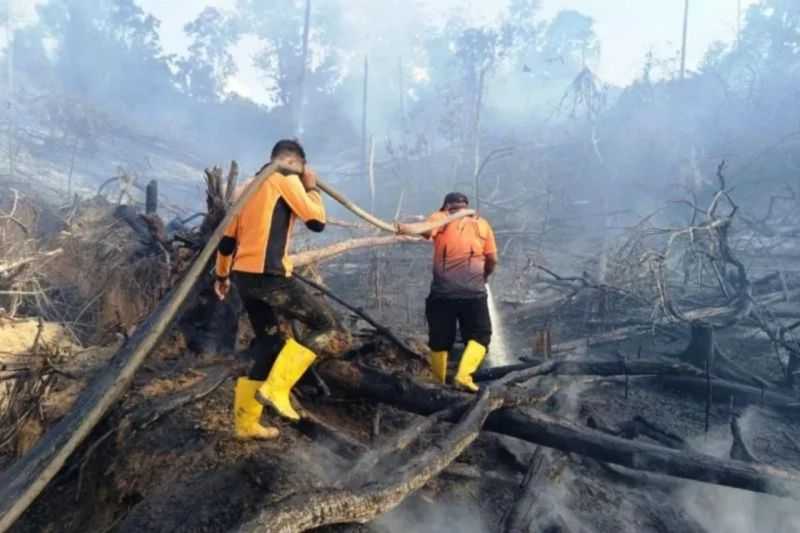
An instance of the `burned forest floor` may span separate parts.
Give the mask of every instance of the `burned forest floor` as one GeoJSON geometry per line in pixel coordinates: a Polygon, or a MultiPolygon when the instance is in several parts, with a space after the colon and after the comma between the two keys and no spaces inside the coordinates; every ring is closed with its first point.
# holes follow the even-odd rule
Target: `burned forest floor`
{"type": "MultiPolygon", "coordinates": [[[[615,283],[621,262],[608,267],[609,274],[599,281],[594,251],[605,246],[601,240],[574,234],[568,246],[559,234],[533,253],[523,253],[524,244],[510,248],[491,284],[495,338],[478,376],[484,389],[508,376],[507,365],[523,371],[551,362],[610,362],[623,368],[614,372],[544,372],[508,386],[520,394],[540,399],[516,409],[543,413],[586,429],[677,450],[692,450],[722,459],[735,459],[796,473],[800,458],[800,407],[795,390],[785,384],[786,364],[765,321],[800,319],[796,291],[800,277],[783,268],[777,276],[763,263],[750,269],[751,296],[762,313],[703,330],[690,320],[664,320],[651,312],[655,299],[680,308],[676,316],[712,315],[735,304],[733,296],[711,296],[712,277],[644,301],[629,286],[615,283]],[[693,364],[697,374],[682,376],[628,372],[640,361],[693,364]],[[563,253],[580,245],[584,257],[563,253]]],[[[391,402],[360,396],[328,381],[324,364],[304,377],[296,391],[306,419],[291,425],[266,412],[263,422],[280,428],[278,440],[244,443],[233,438],[233,380],[246,372],[255,349],[247,316],[215,303],[206,288],[198,289],[186,311],[138,371],[126,395],[94,429],[53,480],[10,530],[16,532],[233,531],[294,496],[337,488],[376,446],[423,419],[391,402]]],[[[7,291],[20,293],[0,318],[0,337],[3,343],[0,389],[7,414],[1,424],[0,473],[32,448],[74,404],[87,380],[113,363],[112,356],[171,287],[193,255],[192,248],[176,252],[157,242],[153,225],[131,223],[131,214],[97,197],[53,211],[54,227],[32,230],[43,209],[16,224],[5,221],[6,262],[37,256],[36,266],[5,277],[7,291]]],[[[713,532],[800,532],[800,513],[792,499],[718,486],[620,466],[573,452],[564,452],[484,429],[464,452],[393,509],[364,524],[326,526],[319,531],[403,532],[414,531],[713,532]],[[531,500],[524,510],[518,504],[525,496],[531,500]]],[[[426,242],[354,251],[299,270],[391,331],[417,355],[410,354],[357,315],[329,300],[341,322],[353,334],[353,346],[334,363],[406,378],[436,391],[426,360],[424,304],[430,273],[430,251],[426,242]]],[[[382,463],[373,484],[389,479],[454,431],[453,421],[440,420],[382,463]]],[[[352,238],[357,230],[337,228],[343,239],[352,238]]],[[[297,246],[308,246],[314,237],[302,235],[297,246]]],[[[450,360],[456,366],[460,345],[450,360]]]]}

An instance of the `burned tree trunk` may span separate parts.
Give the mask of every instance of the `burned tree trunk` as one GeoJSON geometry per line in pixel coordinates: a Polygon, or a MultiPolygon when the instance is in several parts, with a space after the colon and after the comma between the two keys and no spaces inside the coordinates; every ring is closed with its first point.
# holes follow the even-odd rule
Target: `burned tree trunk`
{"type": "Polygon", "coordinates": [[[713,367],[714,351],[714,345],[713,328],[709,325],[702,322],[693,322],[691,325],[691,332],[690,341],[687,347],[679,354],[679,358],[701,369],[706,368],[707,363],[711,367],[713,367]]]}
{"type": "Polygon", "coordinates": [[[145,213],[149,215],[156,215],[158,208],[158,182],[155,180],[151,180],[148,184],[146,188],[146,204],[145,213]]]}

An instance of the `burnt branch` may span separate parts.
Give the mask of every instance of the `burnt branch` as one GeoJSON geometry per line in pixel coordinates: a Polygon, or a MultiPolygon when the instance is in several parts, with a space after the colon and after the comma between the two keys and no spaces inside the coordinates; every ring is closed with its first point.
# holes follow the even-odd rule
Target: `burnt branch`
{"type": "Polygon", "coordinates": [[[442,437],[413,460],[395,470],[391,478],[373,482],[359,480],[347,487],[322,489],[293,495],[272,505],[238,530],[242,533],[260,531],[291,533],[304,531],[326,525],[345,523],[365,523],[399,505],[406,497],[422,487],[446,468],[477,438],[487,417],[502,405],[502,401],[494,399],[485,391],[465,416],[446,436],[442,437]]]}

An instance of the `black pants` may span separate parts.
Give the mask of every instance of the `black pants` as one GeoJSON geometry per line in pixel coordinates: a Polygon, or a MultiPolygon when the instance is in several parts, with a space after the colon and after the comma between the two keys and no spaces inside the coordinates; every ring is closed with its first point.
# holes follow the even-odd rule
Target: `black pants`
{"type": "Polygon", "coordinates": [[[457,327],[460,331],[462,340],[466,344],[469,340],[473,340],[487,347],[490,343],[492,331],[487,299],[486,295],[475,298],[448,298],[432,294],[426,299],[426,315],[429,331],[429,347],[434,351],[450,351],[455,343],[457,327]]]}
{"type": "Polygon", "coordinates": [[[303,325],[303,331],[296,331],[297,341],[318,354],[328,348],[337,325],[332,311],[321,301],[312,295],[299,281],[290,277],[234,272],[232,278],[241,297],[256,336],[255,345],[251,347],[254,352],[254,363],[248,375],[250,379],[265,380],[274,359],[284,344],[285,340],[279,330],[280,320],[297,320],[303,325]]]}

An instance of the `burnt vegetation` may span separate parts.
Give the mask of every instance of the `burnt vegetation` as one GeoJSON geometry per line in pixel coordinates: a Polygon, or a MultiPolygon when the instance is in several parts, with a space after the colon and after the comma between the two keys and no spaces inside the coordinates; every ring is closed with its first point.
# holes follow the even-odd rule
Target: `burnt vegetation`
{"type": "MultiPolygon", "coordinates": [[[[234,10],[207,7],[183,28],[190,44],[182,55],[164,51],[158,20],[131,0],[52,0],[39,4],[32,20],[10,9],[8,67],[0,77],[8,98],[0,160],[0,531],[468,531],[547,532],[620,531],[798,531],[800,487],[800,162],[800,6],[789,0],[759,0],[743,10],[730,43],[714,43],[697,66],[685,63],[686,44],[671,58],[642,50],[643,71],[623,88],[598,75],[603,49],[590,16],[567,9],[546,21],[535,1],[510,1],[493,21],[471,20],[456,8],[436,18],[396,0],[353,4],[334,1],[237,2],[234,10]],[[231,380],[244,373],[258,346],[236,294],[222,303],[213,294],[212,258],[223,227],[272,167],[263,168],[270,143],[292,134],[300,138],[319,174],[329,217],[324,234],[297,228],[292,251],[299,278],[333,307],[354,341],[345,351],[318,363],[296,389],[303,420],[291,425],[267,414],[282,436],[262,443],[233,440],[231,380]],[[474,395],[435,384],[427,362],[424,302],[430,280],[430,248],[423,238],[394,233],[400,221],[417,230],[451,190],[463,190],[496,231],[500,267],[490,282],[495,334],[474,395]],[[266,89],[259,102],[230,91],[240,72],[236,49],[250,45],[266,89]]],[[[686,31],[704,31],[692,23],[688,0],[686,31]]]]}

